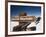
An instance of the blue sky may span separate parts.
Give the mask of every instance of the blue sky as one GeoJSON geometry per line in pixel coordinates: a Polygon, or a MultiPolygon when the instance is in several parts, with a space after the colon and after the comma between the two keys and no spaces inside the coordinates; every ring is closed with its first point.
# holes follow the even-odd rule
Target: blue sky
{"type": "Polygon", "coordinates": [[[28,16],[40,16],[41,14],[41,7],[39,6],[23,6],[11,5],[10,9],[11,15],[11,16],[15,16],[19,15],[20,12],[26,12],[28,16]]]}

